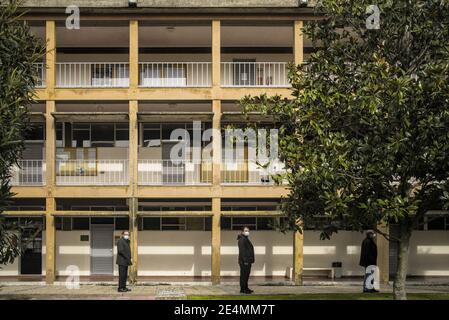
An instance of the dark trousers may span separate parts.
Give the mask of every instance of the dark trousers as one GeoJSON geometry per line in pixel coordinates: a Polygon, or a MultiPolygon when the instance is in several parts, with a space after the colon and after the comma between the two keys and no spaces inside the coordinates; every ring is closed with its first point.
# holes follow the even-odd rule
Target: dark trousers
{"type": "Polygon", "coordinates": [[[128,266],[124,265],[120,265],[118,266],[119,270],[119,289],[125,289],[126,287],[127,278],[128,272],[128,266]]]}
{"type": "Polygon", "coordinates": [[[250,275],[251,269],[251,264],[246,264],[241,263],[240,266],[240,285],[241,291],[249,290],[248,289],[248,280],[250,275]]]}

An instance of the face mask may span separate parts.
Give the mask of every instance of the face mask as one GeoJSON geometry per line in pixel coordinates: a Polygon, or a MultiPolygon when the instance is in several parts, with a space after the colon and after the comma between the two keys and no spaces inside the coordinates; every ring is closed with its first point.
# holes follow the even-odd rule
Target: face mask
{"type": "Polygon", "coordinates": [[[249,236],[249,231],[245,231],[242,233],[246,236],[249,236]]]}
{"type": "Polygon", "coordinates": [[[129,239],[129,235],[124,235],[124,239],[127,240],[129,239]]]}

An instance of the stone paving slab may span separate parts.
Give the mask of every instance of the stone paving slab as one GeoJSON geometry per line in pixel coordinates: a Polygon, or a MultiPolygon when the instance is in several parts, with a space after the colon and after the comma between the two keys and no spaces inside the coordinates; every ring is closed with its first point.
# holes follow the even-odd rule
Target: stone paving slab
{"type": "MultiPolygon", "coordinates": [[[[129,286],[132,291],[125,293],[118,293],[116,285],[80,285],[79,289],[69,289],[64,286],[52,285],[3,285],[0,286],[0,299],[73,299],[106,300],[124,300],[185,299],[191,295],[203,296],[214,295],[212,296],[229,295],[239,295],[239,286],[226,284],[217,286],[191,285],[182,285],[184,286],[173,285],[153,286],[145,285],[129,286]]],[[[314,286],[291,286],[255,285],[251,286],[255,294],[262,295],[315,294],[338,293],[357,293],[361,292],[361,284],[357,285],[314,286]]],[[[417,285],[412,285],[407,287],[408,293],[449,293],[449,285],[431,285],[427,286],[417,285]]],[[[392,292],[392,285],[381,286],[381,292],[392,292]]]]}

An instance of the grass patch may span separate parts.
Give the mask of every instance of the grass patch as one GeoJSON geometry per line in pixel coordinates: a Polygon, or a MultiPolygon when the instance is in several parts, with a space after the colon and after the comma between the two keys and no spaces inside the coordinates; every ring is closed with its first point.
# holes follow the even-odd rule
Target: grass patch
{"type": "MultiPolygon", "coordinates": [[[[330,293],[328,294],[290,294],[268,295],[208,295],[210,296],[202,295],[194,295],[186,297],[189,300],[392,300],[394,296],[390,293],[377,293],[373,294],[353,293],[330,293]]],[[[409,300],[449,300],[449,293],[411,293],[407,295],[409,300]]]]}

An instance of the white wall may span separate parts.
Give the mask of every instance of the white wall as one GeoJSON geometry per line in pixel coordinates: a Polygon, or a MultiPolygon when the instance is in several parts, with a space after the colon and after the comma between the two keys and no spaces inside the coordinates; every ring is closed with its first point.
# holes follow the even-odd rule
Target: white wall
{"type": "Polygon", "coordinates": [[[425,276],[449,276],[449,231],[414,231],[412,235],[410,246],[409,265],[409,269],[408,273],[412,275],[425,276]]]}
{"type": "Polygon", "coordinates": [[[71,265],[78,266],[81,276],[90,275],[90,231],[56,231],[56,275],[70,275],[70,269],[66,269],[71,265]],[[80,241],[81,235],[89,235],[89,241],[80,241]]]}
{"type": "MultiPolygon", "coordinates": [[[[211,260],[211,232],[199,231],[139,231],[139,276],[210,276],[211,260]]],[[[362,268],[358,266],[360,247],[363,235],[357,232],[342,231],[335,235],[329,240],[319,240],[319,232],[306,231],[304,238],[304,267],[329,267],[333,261],[341,261],[343,265],[343,276],[362,275],[362,268]]],[[[420,276],[449,276],[449,231],[415,231],[411,240],[409,267],[409,275],[420,276]]],[[[256,262],[253,267],[253,275],[269,275],[284,276],[287,267],[292,266],[292,235],[269,231],[251,231],[251,239],[255,247],[256,262]]],[[[80,235],[90,235],[89,231],[56,231],[56,275],[67,275],[66,266],[77,265],[80,269],[81,275],[90,275],[90,241],[84,242],[80,241],[80,235]]],[[[238,231],[222,231],[221,264],[221,275],[226,276],[238,275],[237,257],[238,253],[236,237],[238,231]]],[[[19,274],[20,257],[13,264],[1,267],[0,276],[13,276],[19,274]]],[[[43,235],[43,243],[42,274],[45,275],[45,235],[43,235]]],[[[119,274],[115,264],[116,249],[114,245],[114,274],[119,274]]],[[[121,232],[115,230],[114,235],[119,236],[121,232]]]]}

